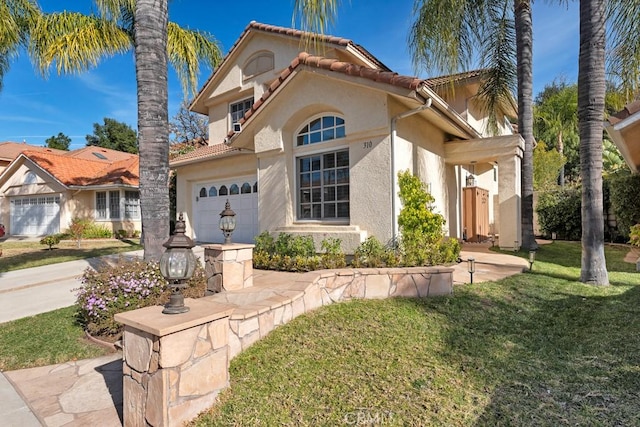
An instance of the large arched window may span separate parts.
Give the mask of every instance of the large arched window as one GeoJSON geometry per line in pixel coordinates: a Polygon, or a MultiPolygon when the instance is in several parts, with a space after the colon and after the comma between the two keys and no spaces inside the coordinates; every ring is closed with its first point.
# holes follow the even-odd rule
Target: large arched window
{"type": "Polygon", "coordinates": [[[345,137],[345,124],[344,119],[336,116],[323,116],[313,120],[303,127],[301,131],[298,133],[296,141],[297,146],[300,146],[322,142],[345,137]]]}

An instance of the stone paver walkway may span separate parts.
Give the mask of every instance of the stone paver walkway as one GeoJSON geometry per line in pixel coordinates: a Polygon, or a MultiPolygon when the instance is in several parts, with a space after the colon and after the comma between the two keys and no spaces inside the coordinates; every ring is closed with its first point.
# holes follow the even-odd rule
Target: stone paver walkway
{"type": "MultiPolygon", "coordinates": [[[[57,365],[6,372],[4,374],[21,396],[42,425],[50,427],[108,426],[122,426],[122,369],[121,352],[99,358],[65,363],[57,365]]],[[[496,280],[519,273],[528,267],[527,261],[518,257],[490,252],[486,244],[465,244],[461,256],[463,262],[455,266],[453,275],[454,285],[469,283],[466,260],[472,256],[476,261],[476,271],[474,275],[474,283],[496,280]]],[[[254,271],[254,285],[281,283],[294,283],[301,274],[276,272],[254,271]]],[[[6,414],[0,413],[0,419],[5,419],[6,414]]]]}

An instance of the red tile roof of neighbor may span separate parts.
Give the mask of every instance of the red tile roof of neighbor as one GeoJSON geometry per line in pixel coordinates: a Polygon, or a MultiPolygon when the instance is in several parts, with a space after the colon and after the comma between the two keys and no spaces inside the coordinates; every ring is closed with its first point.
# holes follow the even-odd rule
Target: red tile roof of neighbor
{"type": "Polygon", "coordinates": [[[237,148],[229,146],[223,143],[218,143],[213,145],[201,147],[187,153],[178,156],[170,160],[171,166],[180,163],[188,163],[194,160],[198,160],[206,158],[212,158],[220,156],[227,153],[238,152],[238,154],[241,150],[237,148]]]}
{"type": "Polygon", "coordinates": [[[137,155],[127,154],[126,158],[114,161],[104,161],[104,159],[88,159],[33,150],[28,150],[21,153],[45,170],[63,184],[67,186],[123,185],[139,186],[139,159],[137,155]]]}
{"type": "Polygon", "coordinates": [[[608,121],[612,124],[615,124],[619,122],[640,111],[640,100],[638,100],[633,102],[626,105],[624,109],[609,117],[608,121]]]}
{"type": "Polygon", "coordinates": [[[8,142],[0,142],[0,160],[6,160],[11,161],[18,157],[23,151],[28,150],[45,152],[62,154],[67,152],[61,150],[53,149],[45,147],[40,147],[31,145],[24,143],[12,142],[6,141],[8,142]]]}

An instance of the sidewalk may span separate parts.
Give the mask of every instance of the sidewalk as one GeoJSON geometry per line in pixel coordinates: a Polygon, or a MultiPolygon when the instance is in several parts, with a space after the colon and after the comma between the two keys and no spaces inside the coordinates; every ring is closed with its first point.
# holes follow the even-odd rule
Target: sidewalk
{"type": "MultiPolygon", "coordinates": [[[[0,374],[0,419],[7,426],[85,426],[89,425],[112,426],[120,426],[122,417],[122,372],[121,353],[117,352],[100,358],[69,362],[57,365],[19,370],[0,374]]],[[[518,257],[490,252],[487,244],[464,244],[461,256],[463,262],[455,266],[453,277],[454,285],[461,285],[470,281],[466,260],[472,256],[476,261],[476,270],[474,274],[474,283],[496,280],[522,272],[528,265],[527,261],[518,257]]],[[[294,283],[297,273],[289,273],[258,271],[254,276],[254,286],[258,286],[263,282],[294,283]]],[[[198,256],[202,253],[196,248],[198,256]]]]}

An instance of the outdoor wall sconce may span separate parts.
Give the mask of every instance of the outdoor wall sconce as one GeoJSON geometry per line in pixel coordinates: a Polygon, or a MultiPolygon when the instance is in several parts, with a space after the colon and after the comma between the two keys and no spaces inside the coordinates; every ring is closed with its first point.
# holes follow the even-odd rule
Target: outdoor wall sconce
{"type": "Polygon", "coordinates": [[[231,244],[231,236],[236,227],[236,213],[231,209],[229,201],[227,199],[224,210],[220,214],[219,227],[225,237],[224,244],[231,244]]]}
{"type": "Polygon", "coordinates": [[[474,176],[470,174],[466,176],[466,185],[467,187],[471,187],[476,186],[476,181],[474,176]]]}
{"type": "Polygon", "coordinates": [[[529,252],[529,270],[531,271],[535,260],[536,254],[536,250],[534,249],[530,249],[529,252]]]}
{"type": "Polygon", "coordinates": [[[470,284],[473,284],[473,275],[475,271],[475,259],[472,257],[471,257],[467,259],[468,271],[470,275],[470,284]]]}
{"type": "Polygon", "coordinates": [[[160,258],[160,269],[161,273],[168,283],[172,290],[169,301],[161,313],[168,314],[175,314],[184,313],[189,311],[189,307],[184,305],[184,297],[181,290],[186,287],[186,281],[193,275],[197,261],[192,249],[195,245],[191,238],[185,235],[186,228],[182,213],[181,212],[175,227],[175,233],[162,245],[167,248],[160,258]]]}

